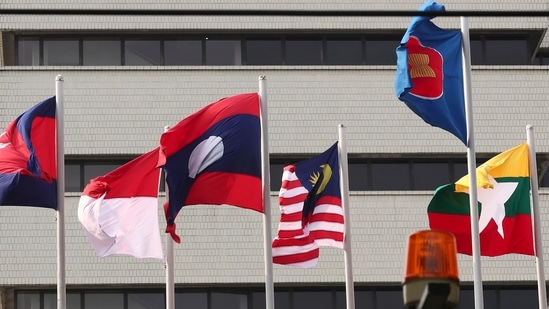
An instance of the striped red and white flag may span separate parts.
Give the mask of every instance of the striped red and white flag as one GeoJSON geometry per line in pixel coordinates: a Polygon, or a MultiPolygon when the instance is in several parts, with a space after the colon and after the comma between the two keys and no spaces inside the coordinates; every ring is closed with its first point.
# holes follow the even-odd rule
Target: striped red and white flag
{"type": "Polygon", "coordinates": [[[344,216],[341,201],[341,196],[339,184],[339,169],[336,143],[333,147],[321,155],[284,168],[281,188],[279,194],[279,202],[281,213],[281,217],[277,236],[272,243],[273,251],[273,263],[287,265],[303,268],[312,268],[317,264],[319,256],[319,246],[333,247],[343,249],[344,229],[344,216]]]}

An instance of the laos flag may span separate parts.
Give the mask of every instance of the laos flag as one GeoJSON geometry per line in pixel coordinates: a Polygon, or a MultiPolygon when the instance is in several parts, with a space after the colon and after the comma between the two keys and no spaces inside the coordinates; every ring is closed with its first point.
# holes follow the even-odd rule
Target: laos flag
{"type": "Polygon", "coordinates": [[[33,206],[57,209],[57,198],[56,194],[57,186],[56,143],[56,101],[55,97],[51,97],[28,110],[10,123],[0,135],[0,205],[23,206],[33,206]]]}
{"type": "MultiPolygon", "coordinates": [[[[397,69],[395,81],[395,95],[427,123],[433,126],[441,128],[453,134],[467,146],[467,130],[466,126],[462,60],[462,36],[460,31],[453,31],[440,29],[430,21],[431,16],[416,16],[412,20],[396,51],[397,59],[397,69]]],[[[431,0],[424,3],[418,11],[444,11],[445,7],[431,0]]]]}
{"type": "Polygon", "coordinates": [[[204,204],[215,205],[225,204],[257,211],[263,213],[261,167],[261,135],[259,95],[254,93],[231,96],[210,104],[179,122],[161,136],[158,166],[162,167],[166,174],[168,201],[164,207],[167,223],[166,233],[170,233],[176,242],[180,241],[175,232],[175,218],[183,206],[204,204]]]}

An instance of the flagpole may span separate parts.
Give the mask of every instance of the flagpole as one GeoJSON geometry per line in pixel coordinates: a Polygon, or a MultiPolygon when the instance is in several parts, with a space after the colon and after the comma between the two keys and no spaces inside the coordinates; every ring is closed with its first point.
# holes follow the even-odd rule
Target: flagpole
{"type": "Polygon", "coordinates": [[[271,220],[270,195],[270,163],[269,158],[268,135],[267,99],[266,84],[266,76],[259,76],[259,89],[260,109],[261,129],[262,133],[261,142],[262,183],[263,199],[263,208],[264,214],[263,221],[264,243],[265,285],[266,309],[274,309],[274,295],[273,274],[272,251],[271,220]]]}
{"type": "MultiPolygon", "coordinates": [[[[166,272],[166,309],[175,309],[175,305],[174,270],[174,242],[171,234],[167,233],[166,236],[166,260],[165,264],[166,272]]],[[[164,182],[165,186],[165,191],[166,203],[168,200],[168,186],[165,179],[164,182]]],[[[164,129],[164,133],[168,131],[170,127],[165,125],[164,129]]]]}
{"type": "Polygon", "coordinates": [[[347,149],[346,132],[346,128],[343,124],[339,124],[339,143],[338,141],[339,155],[340,187],[341,193],[342,206],[344,213],[344,244],[343,244],[345,264],[346,301],[346,309],[355,309],[354,285],[352,265],[351,236],[350,218],[349,199],[348,165],[347,149]]]}
{"type": "Polygon", "coordinates": [[[472,247],[474,284],[474,291],[475,309],[484,309],[482,279],[481,275],[480,244],[478,217],[478,200],[477,193],[476,160],[474,137],[473,114],[472,107],[470,45],[468,18],[461,16],[462,45],[462,59],[464,90],[465,109],[466,115],[467,135],[467,147],[468,173],[470,182],[469,187],[470,214],[472,247]]]}
{"type": "Polygon", "coordinates": [[[546,288],[544,270],[543,248],[539,207],[539,199],[537,170],[536,155],[534,137],[534,129],[532,125],[526,125],[527,135],[527,142],[529,149],[529,170],[531,186],[533,216],[534,218],[534,237],[537,273],[538,285],[538,293],[539,309],[547,309],[546,288]]]}
{"type": "Polygon", "coordinates": [[[56,95],[56,148],[57,154],[56,158],[57,164],[57,189],[56,193],[57,199],[57,309],[66,309],[66,278],[65,255],[65,213],[64,208],[65,186],[64,149],[64,93],[63,89],[64,79],[62,75],[56,75],[56,95]]]}

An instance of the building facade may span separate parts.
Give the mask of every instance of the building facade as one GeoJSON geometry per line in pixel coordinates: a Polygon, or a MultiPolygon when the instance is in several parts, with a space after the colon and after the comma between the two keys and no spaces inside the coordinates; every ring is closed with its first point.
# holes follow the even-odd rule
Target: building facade
{"type": "MultiPolygon", "coordinates": [[[[350,181],[350,214],[356,308],[402,308],[402,283],[407,235],[428,228],[426,209],[435,188],[466,175],[466,147],[450,133],[426,124],[395,97],[393,83],[396,70],[395,50],[410,21],[411,16],[359,16],[358,12],[394,9],[415,11],[422,3],[406,1],[340,1],[306,0],[301,2],[213,1],[37,1],[4,0],[0,5],[0,126],[4,126],[31,106],[55,94],[55,76],[64,76],[65,110],[65,179],[67,309],[135,309],[164,308],[165,262],[121,256],[97,258],[76,216],[81,191],[90,178],[98,176],[156,147],[164,127],[172,125],[207,104],[229,95],[258,91],[258,76],[267,77],[269,149],[271,164],[271,193],[272,234],[276,236],[279,214],[277,198],[282,166],[321,153],[337,141],[339,123],[346,126],[350,181]],[[228,10],[356,11],[358,16],[304,16],[227,14],[124,14],[127,10],[200,11],[228,10]]],[[[543,245],[549,245],[549,176],[544,177],[549,160],[549,110],[546,101],[549,96],[549,40],[546,34],[549,16],[471,17],[472,92],[476,155],[479,163],[526,140],[526,124],[535,128],[543,245]]],[[[265,309],[262,215],[230,206],[184,207],[176,221],[183,242],[175,246],[176,308],[217,309],[265,309]]],[[[56,309],[56,211],[32,207],[0,207],[0,309],[56,309]]],[[[274,265],[275,308],[345,308],[344,261],[342,250],[323,248],[317,268],[305,270],[274,265]]],[[[536,267],[534,256],[512,255],[481,259],[485,309],[537,308],[536,267]]],[[[475,3],[450,0],[443,3],[449,11],[549,11],[547,0],[483,2],[475,3]]],[[[458,255],[461,290],[459,308],[473,308],[473,268],[471,256],[458,255]]],[[[460,29],[460,17],[437,17],[434,22],[442,28],[460,29]]],[[[159,204],[159,218],[162,231],[165,221],[159,204]]]]}

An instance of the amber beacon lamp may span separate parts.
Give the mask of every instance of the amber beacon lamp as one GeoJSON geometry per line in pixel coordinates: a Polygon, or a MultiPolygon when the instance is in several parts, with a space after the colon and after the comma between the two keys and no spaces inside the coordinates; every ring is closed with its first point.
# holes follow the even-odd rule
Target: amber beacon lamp
{"type": "Polygon", "coordinates": [[[455,238],[453,234],[444,231],[434,230],[424,230],[410,234],[407,245],[405,272],[403,283],[403,296],[405,306],[409,309],[447,309],[454,308],[458,305],[459,291],[459,282],[457,260],[457,252],[455,238]]]}

